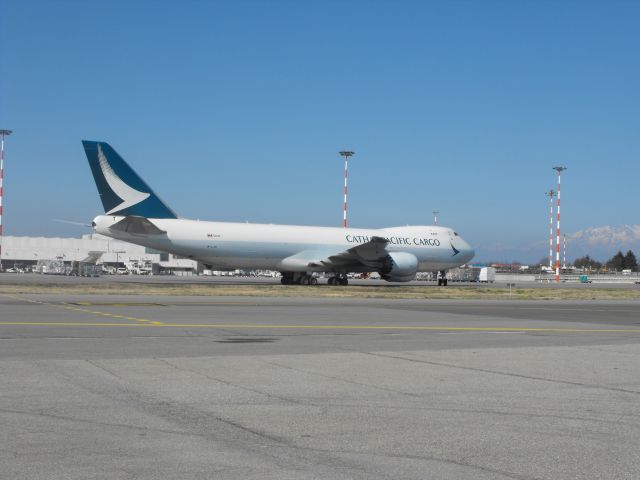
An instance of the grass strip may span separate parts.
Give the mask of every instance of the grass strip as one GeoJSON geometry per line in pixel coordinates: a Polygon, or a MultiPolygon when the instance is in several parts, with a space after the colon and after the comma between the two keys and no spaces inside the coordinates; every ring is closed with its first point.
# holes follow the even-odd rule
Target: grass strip
{"type": "Polygon", "coordinates": [[[319,298],[325,297],[342,298],[424,299],[489,299],[538,300],[640,300],[640,288],[624,289],[612,287],[584,288],[535,288],[519,287],[511,289],[503,287],[449,286],[444,288],[430,285],[410,286],[364,286],[354,285],[345,287],[339,286],[311,286],[195,284],[187,284],[127,283],[115,282],[95,284],[0,284],[0,293],[13,294],[42,294],[141,295],[204,296],[298,297],[319,298]]]}

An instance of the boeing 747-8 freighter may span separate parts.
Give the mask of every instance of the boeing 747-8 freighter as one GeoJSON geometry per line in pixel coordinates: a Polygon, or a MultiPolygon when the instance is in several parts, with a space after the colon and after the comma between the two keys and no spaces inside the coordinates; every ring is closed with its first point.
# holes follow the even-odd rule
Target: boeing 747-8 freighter
{"type": "Polygon", "coordinates": [[[330,272],[329,285],[347,285],[347,273],[377,272],[386,280],[392,282],[405,282],[414,280],[417,272],[439,272],[439,284],[447,284],[445,271],[469,262],[474,256],[474,249],[451,228],[439,226],[408,226],[377,229],[343,228],[199,221],[179,218],[106,142],[82,141],[105,212],[92,220],[95,232],[117,239],[197,260],[212,269],[222,270],[239,269],[265,269],[281,271],[283,284],[317,284],[317,279],[313,272],[330,272]]]}

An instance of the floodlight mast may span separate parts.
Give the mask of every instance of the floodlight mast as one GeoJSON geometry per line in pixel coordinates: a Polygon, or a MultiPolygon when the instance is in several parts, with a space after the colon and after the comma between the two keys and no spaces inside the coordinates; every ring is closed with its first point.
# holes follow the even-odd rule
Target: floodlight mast
{"type": "Polygon", "coordinates": [[[553,271],[553,205],[553,199],[556,193],[552,188],[549,192],[545,192],[545,195],[549,196],[550,200],[550,215],[549,220],[550,218],[549,226],[550,224],[549,245],[549,267],[550,271],[553,271]]]}
{"type": "Polygon", "coordinates": [[[4,150],[5,136],[8,136],[12,134],[11,130],[4,129],[0,129],[1,142],[0,153],[0,272],[4,271],[3,270],[2,263],[2,249],[3,227],[2,219],[3,209],[3,188],[4,166],[4,150]]]}
{"type": "Polygon", "coordinates": [[[343,222],[343,227],[347,229],[347,204],[348,182],[348,159],[356,153],[352,151],[344,151],[340,151],[339,154],[344,157],[345,162],[344,179],[344,199],[343,222]]]}
{"type": "Polygon", "coordinates": [[[561,231],[560,227],[561,211],[561,173],[567,169],[567,167],[561,166],[557,166],[552,168],[557,172],[558,177],[557,198],[557,222],[556,245],[556,283],[560,283],[560,237],[561,231]]]}

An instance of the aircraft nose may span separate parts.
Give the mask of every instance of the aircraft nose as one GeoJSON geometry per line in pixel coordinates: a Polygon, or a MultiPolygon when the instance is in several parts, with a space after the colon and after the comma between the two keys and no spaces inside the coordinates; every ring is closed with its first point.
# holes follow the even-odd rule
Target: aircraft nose
{"type": "Polygon", "coordinates": [[[464,257],[465,261],[466,262],[468,262],[475,257],[475,252],[474,248],[469,245],[469,243],[461,239],[463,259],[464,257]]]}
{"type": "Polygon", "coordinates": [[[467,251],[466,253],[467,257],[468,257],[466,261],[468,262],[472,260],[475,256],[475,251],[474,249],[470,247],[467,251]]]}

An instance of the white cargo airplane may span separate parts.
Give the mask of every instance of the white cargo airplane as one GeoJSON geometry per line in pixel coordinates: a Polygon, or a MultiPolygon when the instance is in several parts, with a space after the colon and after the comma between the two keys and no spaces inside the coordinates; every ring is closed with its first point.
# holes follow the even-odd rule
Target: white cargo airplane
{"type": "Polygon", "coordinates": [[[452,229],[439,226],[410,226],[375,229],[340,228],[198,221],[179,218],[106,142],[82,141],[106,214],[95,217],[92,224],[96,232],[110,237],[200,261],[209,268],[218,270],[241,269],[267,269],[281,271],[283,284],[318,284],[313,272],[327,272],[333,275],[329,279],[330,285],[347,285],[347,273],[378,272],[386,281],[405,282],[413,280],[418,272],[439,272],[439,285],[447,285],[446,270],[465,264],[473,258],[474,250],[452,229]]]}

